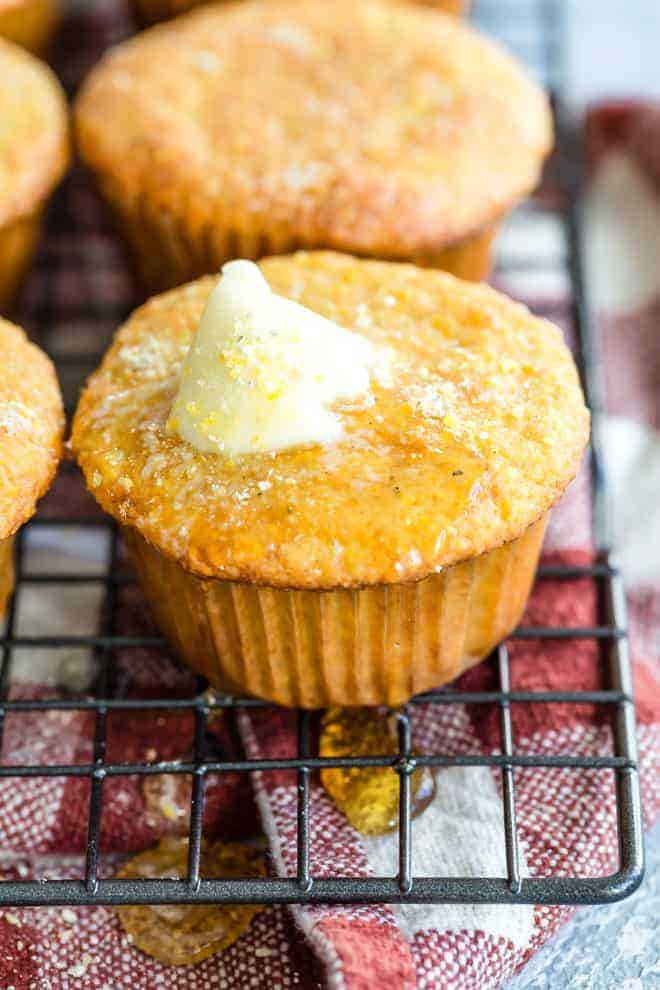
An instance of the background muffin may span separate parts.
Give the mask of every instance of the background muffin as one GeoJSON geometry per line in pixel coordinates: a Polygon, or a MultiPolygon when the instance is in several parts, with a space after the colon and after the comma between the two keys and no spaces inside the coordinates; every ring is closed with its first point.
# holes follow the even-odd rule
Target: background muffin
{"type": "Polygon", "coordinates": [[[0,318],[0,616],[4,613],[7,598],[13,588],[13,538],[16,530],[34,514],[37,501],[50,485],[60,457],[64,419],[60,394],[55,372],[49,359],[34,345],[29,343],[23,331],[0,318]]]}
{"type": "MultiPolygon", "coordinates": [[[[133,0],[133,7],[139,22],[146,25],[155,23],[177,15],[210,0],[133,0]]],[[[410,1],[437,7],[441,10],[454,14],[466,14],[471,5],[471,0],[412,0],[410,1]]]]}
{"type": "Polygon", "coordinates": [[[38,54],[45,50],[56,28],[58,19],[58,0],[0,0],[0,36],[38,54]]]}
{"type": "Polygon", "coordinates": [[[50,194],[65,170],[69,156],[67,113],[64,93],[48,67],[17,46],[0,40],[0,257],[0,312],[5,311],[14,298],[23,275],[30,262],[40,230],[42,212],[50,194]]]}
{"type": "Polygon", "coordinates": [[[178,15],[209,0],[132,0],[132,5],[137,19],[140,24],[149,25],[178,15]]]}
{"type": "Polygon", "coordinates": [[[154,299],[132,315],[84,392],[73,424],[73,446],[89,487],[101,505],[121,522],[142,583],[162,627],[190,664],[219,686],[302,707],[395,703],[449,680],[483,657],[519,620],[533,578],[547,513],[576,472],[587,439],[588,419],[573,362],[558,329],[485,286],[462,282],[444,273],[320,252],[265,260],[260,267],[273,289],[380,346],[394,349],[390,374],[372,383],[372,403],[339,406],[344,434],[335,442],[247,454],[203,453],[166,428],[181,376],[182,363],[215,280],[207,278],[154,299]]]}
{"type": "Polygon", "coordinates": [[[424,5],[434,7],[445,12],[457,15],[466,15],[472,6],[472,0],[414,0],[412,1],[424,5]]]}
{"type": "Polygon", "coordinates": [[[489,268],[491,238],[502,216],[534,186],[552,138],[546,98],[511,58],[460,22],[419,6],[372,0],[319,3],[309,0],[246,0],[240,3],[205,6],[132,40],[110,53],[88,78],[78,99],[76,117],[79,148],[118,216],[148,289],[163,289],[217,269],[226,259],[285,253],[299,247],[326,247],[362,255],[443,267],[465,277],[481,278],[489,268]]]}

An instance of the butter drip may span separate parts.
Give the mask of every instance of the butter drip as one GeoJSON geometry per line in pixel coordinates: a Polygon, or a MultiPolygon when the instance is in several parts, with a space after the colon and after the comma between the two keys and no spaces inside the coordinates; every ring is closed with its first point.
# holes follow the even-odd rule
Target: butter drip
{"type": "Polygon", "coordinates": [[[274,451],[302,445],[327,443],[338,440],[342,432],[341,418],[331,407],[340,400],[370,399],[370,372],[385,357],[368,340],[273,292],[256,264],[241,260],[224,264],[220,280],[210,296],[194,340],[184,363],[180,386],[168,420],[168,431],[175,433],[202,452],[241,454],[274,451]]]}

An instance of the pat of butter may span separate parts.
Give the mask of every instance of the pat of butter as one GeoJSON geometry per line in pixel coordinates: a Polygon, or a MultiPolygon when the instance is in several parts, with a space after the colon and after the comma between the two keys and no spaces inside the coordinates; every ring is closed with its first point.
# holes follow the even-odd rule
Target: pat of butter
{"type": "Polygon", "coordinates": [[[224,264],[220,280],[210,296],[195,337],[184,364],[179,391],[171,410],[167,428],[203,452],[239,454],[273,451],[303,445],[328,443],[338,439],[342,431],[340,416],[330,407],[339,400],[355,400],[370,395],[370,371],[379,358],[379,350],[363,337],[341,327],[298,304],[274,293],[255,263],[240,260],[224,264]]]}

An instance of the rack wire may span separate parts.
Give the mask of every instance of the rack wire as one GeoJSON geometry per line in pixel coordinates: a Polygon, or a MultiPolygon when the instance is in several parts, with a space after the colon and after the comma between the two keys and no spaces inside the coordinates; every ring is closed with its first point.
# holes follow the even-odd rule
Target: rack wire
{"type": "MultiPolygon", "coordinates": [[[[18,538],[16,588],[0,643],[0,737],[8,714],[62,710],[93,712],[95,724],[92,761],[80,764],[0,765],[0,778],[83,777],[91,781],[84,878],[79,880],[0,880],[0,905],[171,903],[182,902],[379,902],[586,903],[610,901],[627,896],[640,884],[643,873],[643,840],[625,598],[610,535],[600,427],[602,402],[597,343],[584,279],[581,206],[582,181],[579,137],[563,104],[561,86],[561,8],[554,0],[481,0],[475,13],[480,26],[516,52],[554,93],[559,151],[556,162],[561,197],[555,210],[564,234],[565,254],[560,266],[571,282],[570,310],[578,345],[577,358],[594,421],[590,457],[596,561],[585,567],[547,566],[539,571],[539,580],[592,580],[598,588],[599,616],[594,627],[520,627],[510,639],[596,640],[607,676],[602,689],[587,691],[512,691],[507,643],[502,644],[489,661],[497,672],[497,690],[475,692],[447,688],[416,697],[397,714],[398,755],[322,758],[315,755],[313,714],[301,711],[297,714],[298,740],[296,757],[276,759],[210,758],[204,742],[210,714],[267,706],[263,701],[209,693],[202,682],[193,697],[124,697],[113,689],[113,666],[118,650],[165,647],[159,636],[125,636],[116,631],[117,602],[122,586],[135,580],[119,568],[119,539],[114,524],[98,516],[39,514],[18,538]],[[532,767],[615,772],[619,867],[606,877],[523,877],[516,822],[515,772],[532,767]],[[240,879],[207,878],[199,875],[205,783],[210,773],[286,770],[297,772],[297,871],[293,876],[240,879]],[[501,772],[506,874],[500,877],[422,877],[414,875],[411,780],[415,768],[486,766],[501,772]],[[398,875],[314,877],[311,867],[312,836],[309,777],[324,767],[386,767],[399,775],[398,875]],[[100,877],[99,848],[104,782],[114,776],[185,775],[192,781],[188,875],[185,879],[121,880],[100,877]],[[612,712],[613,750],[612,756],[525,755],[515,752],[511,707],[531,703],[550,705],[559,703],[604,705],[612,712]],[[116,764],[106,760],[107,720],[114,711],[189,711],[195,720],[192,757],[176,762],[116,764]],[[500,753],[487,755],[413,754],[411,739],[416,707],[421,703],[443,706],[469,703],[499,710],[500,753]],[[60,697],[49,699],[10,699],[9,690],[11,666],[17,650],[57,650],[82,648],[94,649],[101,668],[94,697],[60,697]],[[104,625],[95,635],[25,634],[17,629],[17,604],[27,588],[94,587],[104,590],[104,625]],[[103,574],[34,572],[25,569],[25,542],[44,525],[65,533],[69,527],[93,527],[107,534],[110,549],[103,574]]],[[[59,259],[48,243],[75,245],[77,233],[70,225],[80,175],[74,174],[57,197],[49,218],[50,235],[40,262],[43,284],[29,301],[24,319],[55,359],[73,404],[77,384],[96,364],[109,334],[125,314],[112,299],[99,302],[93,290],[93,260],[83,251],[78,258],[90,292],[54,313],[51,297],[59,259]],[[70,323],[91,318],[99,325],[97,346],[76,353],[58,351],[56,325],[63,319],[70,323]]],[[[500,259],[501,275],[522,262],[500,259]]],[[[521,264],[530,270],[544,262],[530,255],[521,264]]],[[[71,63],[67,63],[69,88],[77,82],[71,63]]]]}

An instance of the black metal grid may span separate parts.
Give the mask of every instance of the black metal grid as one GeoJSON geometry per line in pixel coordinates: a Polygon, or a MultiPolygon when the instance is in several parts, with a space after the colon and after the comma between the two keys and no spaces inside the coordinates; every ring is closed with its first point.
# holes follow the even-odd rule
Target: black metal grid
{"type": "MultiPolygon", "coordinates": [[[[91,780],[86,866],[84,880],[0,881],[0,905],[158,903],[189,902],[418,902],[581,903],[613,901],[633,892],[643,875],[643,846],[637,757],[624,591],[610,543],[600,424],[601,384],[597,349],[583,277],[580,143],[561,100],[559,64],[561,32],[559,5],[551,0],[509,3],[505,0],[481,0],[476,13],[484,28],[504,39],[551,86],[556,97],[559,152],[557,164],[562,204],[557,211],[565,236],[565,268],[572,290],[571,309],[578,342],[578,361],[593,417],[591,456],[594,540],[598,549],[596,563],[587,567],[552,566],[541,569],[539,579],[574,580],[587,577],[597,583],[600,605],[598,624],[588,628],[519,628],[511,638],[597,640],[608,676],[602,690],[575,692],[511,691],[507,645],[502,643],[492,659],[498,674],[498,690],[471,693],[447,688],[414,698],[397,716],[399,755],[325,759],[315,757],[311,713],[298,712],[298,748],[296,758],[263,760],[210,760],[203,741],[210,712],[264,706],[262,701],[217,695],[202,690],[193,698],[128,699],[112,695],[110,674],[117,649],[162,645],[160,638],[116,635],[115,618],[119,585],[133,579],[117,573],[118,537],[111,521],[38,517],[27,527],[84,525],[105,526],[111,543],[107,570],[101,575],[24,572],[25,529],[17,546],[17,591],[9,608],[4,635],[0,639],[0,735],[7,713],[63,709],[95,712],[93,759],[91,764],[0,766],[0,778],[83,776],[91,780]],[[615,773],[619,866],[609,877],[522,877],[516,822],[515,779],[517,768],[569,767],[615,773]],[[298,869],[294,876],[259,879],[200,878],[200,850],[205,779],[211,772],[295,769],[298,780],[298,869]],[[416,767],[483,766],[501,769],[507,875],[497,878],[415,877],[411,821],[411,773],[416,767]],[[395,876],[314,878],[310,868],[310,775],[323,767],[392,767],[400,781],[399,866],[395,876]],[[192,778],[188,877],[180,880],[114,880],[99,878],[99,840],[104,780],[116,775],[186,774],[192,778]],[[516,754],[510,706],[529,703],[602,704],[612,710],[613,755],[604,757],[516,754]],[[105,759],[106,721],[110,712],[131,709],[193,712],[195,724],[193,758],[175,763],[109,764],[105,759]],[[93,647],[102,663],[95,699],[7,700],[11,664],[15,649],[93,647]],[[416,706],[421,702],[442,705],[468,703],[499,708],[501,743],[499,755],[412,754],[411,733],[416,706]],[[98,635],[18,635],[16,603],[24,587],[100,584],[106,591],[105,626],[98,635]]],[[[76,303],[70,318],[96,315],[102,325],[111,326],[124,314],[96,306],[93,293],[76,303]]],[[[84,374],[97,362],[97,354],[60,354],[59,369],[84,374]]],[[[30,316],[47,327],[51,321],[47,288],[30,316]]],[[[66,188],[50,220],[59,230],[67,231],[66,188]]],[[[520,262],[502,260],[501,271],[520,266],[520,262]]],[[[529,256],[522,267],[533,269],[539,260],[529,256]]],[[[89,262],[81,253],[80,264],[89,270],[89,262]]]]}

